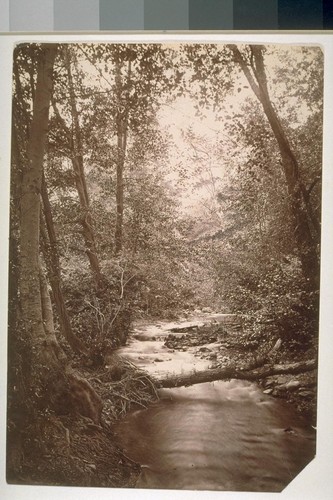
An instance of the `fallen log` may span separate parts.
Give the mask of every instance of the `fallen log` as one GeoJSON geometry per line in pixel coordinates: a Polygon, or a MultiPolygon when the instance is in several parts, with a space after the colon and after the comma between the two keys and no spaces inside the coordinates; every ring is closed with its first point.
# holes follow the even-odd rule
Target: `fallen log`
{"type": "Polygon", "coordinates": [[[308,361],[286,364],[264,365],[259,368],[251,369],[237,369],[233,364],[226,367],[205,370],[183,375],[176,375],[161,379],[155,381],[157,386],[161,388],[172,388],[191,385],[220,380],[240,379],[252,381],[261,379],[272,375],[287,374],[296,374],[305,372],[315,370],[317,366],[317,360],[310,360],[308,361]]]}
{"type": "Polygon", "coordinates": [[[192,325],[191,325],[180,327],[182,326],[177,326],[172,328],[171,327],[169,331],[173,333],[185,333],[198,330],[200,328],[204,326],[204,323],[200,323],[192,325]]]}
{"type": "Polygon", "coordinates": [[[261,367],[250,372],[245,372],[248,376],[245,378],[248,380],[255,380],[265,378],[272,375],[289,374],[296,374],[303,373],[317,369],[317,360],[313,359],[313,360],[285,364],[265,365],[261,367]]]}

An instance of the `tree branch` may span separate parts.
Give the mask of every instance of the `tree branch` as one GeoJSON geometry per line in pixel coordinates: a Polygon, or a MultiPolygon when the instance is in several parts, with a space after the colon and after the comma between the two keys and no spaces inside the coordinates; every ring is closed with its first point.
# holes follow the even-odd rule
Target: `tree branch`
{"type": "Polygon", "coordinates": [[[310,185],[306,190],[307,196],[309,197],[313,189],[316,185],[317,183],[321,181],[321,176],[316,176],[315,178],[310,185]]]}
{"type": "Polygon", "coordinates": [[[260,89],[253,76],[241,53],[236,45],[231,45],[231,49],[234,55],[235,59],[235,61],[239,64],[251,87],[254,93],[260,102],[261,98],[260,89]]]}

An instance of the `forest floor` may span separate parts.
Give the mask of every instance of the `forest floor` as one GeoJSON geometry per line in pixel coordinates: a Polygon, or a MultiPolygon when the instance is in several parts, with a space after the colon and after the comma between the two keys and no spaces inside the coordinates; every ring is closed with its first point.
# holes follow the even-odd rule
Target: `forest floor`
{"type": "MultiPolygon", "coordinates": [[[[88,380],[102,399],[103,405],[101,424],[97,426],[92,420],[81,415],[72,414],[64,408],[56,414],[52,412],[39,412],[36,419],[23,430],[23,446],[17,447],[14,441],[10,438],[10,446],[21,455],[21,465],[20,470],[11,465],[10,458],[7,462],[7,480],[9,484],[65,486],[129,488],[134,487],[141,468],[126,456],[116,443],[114,436],[114,426],[130,409],[145,408],[149,403],[157,398],[156,390],[149,377],[130,363],[114,355],[111,367],[88,368],[82,369],[78,360],[77,372],[88,380]]],[[[11,453],[9,455],[15,462],[16,456],[11,453]]]]}
{"type": "MultiPolygon", "coordinates": [[[[81,375],[87,379],[99,394],[103,402],[103,408],[101,425],[96,425],[88,418],[70,414],[65,411],[63,415],[43,414],[32,424],[26,428],[23,455],[22,468],[13,475],[9,463],[7,477],[8,483],[21,484],[129,488],[134,487],[140,472],[140,466],[128,458],[117,445],[114,436],[114,429],[118,421],[130,410],[144,408],[159,397],[150,377],[130,363],[115,354],[108,361],[108,365],[97,368],[77,368],[81,375]]],[[[210,322],[201,327],[186,329],[177,329],[166,337],[165,345],[171,352],[175,350],[186,351],[194,348],[195,356],[211,361],[210,369],[232,365],[240,369],[244,366],[260,364],[261,353],[247,342],[247,337],[236,325],[210,322]]],[[[293,405],[298,413],[302,415],[308,425],[316,426],[316,370],[295,375],[289,374],[270,376],[257,381],[265,393],[284,400],[293,405]]],[[[282,364],[302,361],[315,358],[314,348],[300,353],[290,353],[281,347],[269,362],[282,364]]]]}

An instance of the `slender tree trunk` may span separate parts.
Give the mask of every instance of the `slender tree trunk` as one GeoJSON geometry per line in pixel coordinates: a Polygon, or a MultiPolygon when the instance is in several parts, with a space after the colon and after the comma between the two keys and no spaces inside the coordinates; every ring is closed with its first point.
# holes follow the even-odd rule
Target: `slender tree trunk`
{"type": "MultiPolygon", "coordinates": [[[[115,256],[121,254],[123,247],[123,223],[124,201],[124,170],[127,146],[128,122],[128,115],[127,102],[124,103],[125,111],[122,110],[122,102],[124,98],[122,95],[122,84],[120,63],[116,62],[116,78],[117,96],[119,111],[116,119],[117,135],[117,147],[116,188],[116,211],[115,246],[115,256]]],[[[127,78],[128,90],[131,77],[131,61],[128,62],[127,78]]]]}
{"type": "Polygon", "coordinates": [[[103,289],[105,284],[105,279],[101,272],[96,243],[93,220],[91,215],[90,202],[85,177],[83,157],[83,144],[79,120],[79,116],[76,104],[76,99],[71,67],[71,62],[68,48],[64,48],[64,53],[66,68],[67,72],[71,111],[73,120],[73,136],[57,111],[57,113],[69,137],[72,147],[72,155],[71,159],[75,176],[75,181],[80,203],[82,213],[81,217],[82,233],[85,244],[86,251],[94,278],[98,289],[103,289]]]}
{"type": "Polygon", "coordinates": [[[282,164],[287,186],[291,210],[294,222],[294,228],[295,238],[301,262],[304,276],[308,281],[312,289],[319,289],[319,260],[317,242],[314,238],[311,229],[311,217],[309,217],[308,210],[304,198],[304,187],[302,183],[298,162],[276,112],[270,99],[267,84],[263,58],[262,47],[258,46],[250,46],[252,58],[249,66],[236,46],[231,46],[236,60],[240,66],[252,89],[262,106],[277,142],[281,154],[282,164]]]}
{"type": "Polygon", "coordinates": [[[124,164],[124,153],[123,144],[124,140],[123,135],[123,125],[122,120],[120,117],[117,122],[118,150],[117,154],[118,156],[117,160],[116,175],[116,217],[115,240],[115,255],[121,254],[123,246],[123,214],[124,206],[123,202],[124,192],[123,176],[124,164]]]}
{"type": "Polygon", "coordinates": [[[45,178],[43,173],[42,180],[41,190],[43,205],[43,211],[44,217],[41,218],[41,245],[48,271],[48,276],[51,286],[54,300],[57,312],[62,333],[72,348],[75,352],[87,354],[88,352],[86,348],[79,338],[73,332],[64,299],[61,284],[61,280],[60,261],[58,251],[58,244],[54,226],[52,212],[45,178]]]}

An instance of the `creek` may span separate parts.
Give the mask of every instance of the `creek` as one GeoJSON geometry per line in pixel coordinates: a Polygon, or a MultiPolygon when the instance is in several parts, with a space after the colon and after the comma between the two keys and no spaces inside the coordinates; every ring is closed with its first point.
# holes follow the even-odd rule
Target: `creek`
{"type": "MultiPolygon", "coordinates": [[[[133,411],[120,422],[116,430],[117,438],[126,455],[141,465],[141,473],[136,486],[142,488],[279,492],[315,457],[315,434],[295,412],[292,408],[283,402],[263,393],[256,383],[239,380],[206,383],[172,389],[161,389],[159,393],[160,399],[145,410],[133,411]]],[[[120,349],[119,353],[156,378],[170,374],[174,374],[209,368],[211,361],[201,358],[199,347],[189,347],[183,351],[168,349],[163,343],[172,328],[203,324],[208,321],[222,322],[227,317],[221,314],[194,318],[192,322],[161,323],[150,325],[137,325],[126,346],[120,349]]],[[[206,347],[214,350],[214,345],[210,344],[206,347]]]]}

